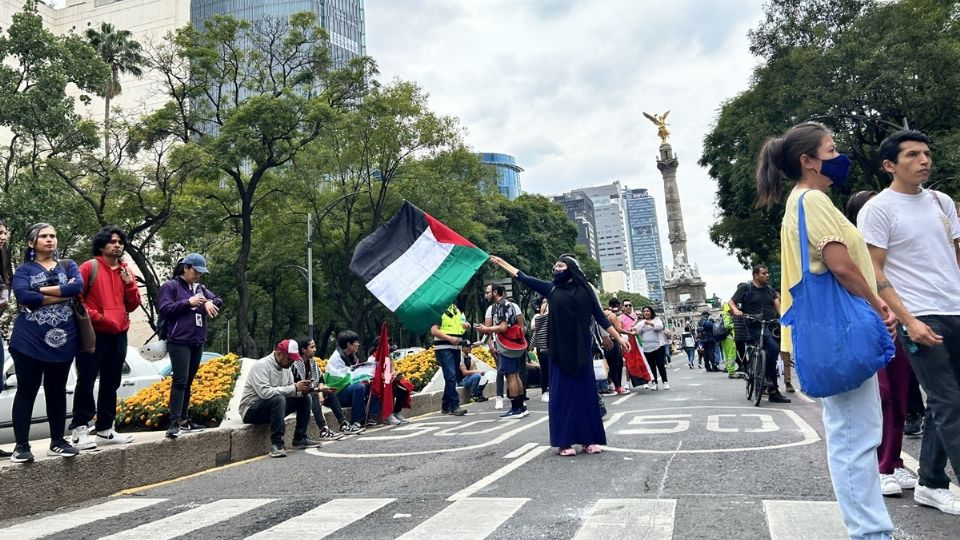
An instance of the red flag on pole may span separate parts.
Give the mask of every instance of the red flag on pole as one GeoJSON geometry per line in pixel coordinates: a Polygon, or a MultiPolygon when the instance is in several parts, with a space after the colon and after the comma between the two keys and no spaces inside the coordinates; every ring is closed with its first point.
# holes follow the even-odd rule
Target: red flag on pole
{"type": "Polygon", "coordinates": [[[373,395],[381,399],[381,419],[385,420],[392,414],[393,404],[393,393],[392,384],[393,374],[392,361],[389,354],[389,340],[386,320],[381,325],[381,330],[375,355],[376,367],[371,390],[373,395]]]}

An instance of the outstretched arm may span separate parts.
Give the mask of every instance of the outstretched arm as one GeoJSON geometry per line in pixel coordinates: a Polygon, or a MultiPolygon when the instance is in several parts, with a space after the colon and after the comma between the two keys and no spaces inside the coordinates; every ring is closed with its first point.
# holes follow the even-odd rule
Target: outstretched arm
{"type": "Polygon", "coordinates": [[[548,282],[529,276],[521,272],[515,267],[497,256],[490,256],[490,262],[495,265],[505,270],[508,274],[517,279],[523,284],[532,289],[536,292],[544,296],[548,296],[552,288],[552,284],[548,282]]]}

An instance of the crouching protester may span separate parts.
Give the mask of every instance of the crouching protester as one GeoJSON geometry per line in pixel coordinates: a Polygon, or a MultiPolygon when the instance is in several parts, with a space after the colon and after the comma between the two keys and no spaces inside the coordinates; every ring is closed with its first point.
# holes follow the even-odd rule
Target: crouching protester
{"type": "Polygon", "coordinates": [[[311,412],[310,393],[312,389],[310,379],[295,382],[290,366],[293,362],[301,359],[296,340],[286,339],[279,343],[271,354],[256,361],[249,373],[243,391],[239,408],[243,422],[249,424],[271,424],[271,457],[283,457],[287,456],[284,444],[285,424],[284,419],[287,414],[296,411],[296,424],[292,444],[294,448],[306,448],[320,446],[319,442],[308,438],[307,433],[311,412]]]}

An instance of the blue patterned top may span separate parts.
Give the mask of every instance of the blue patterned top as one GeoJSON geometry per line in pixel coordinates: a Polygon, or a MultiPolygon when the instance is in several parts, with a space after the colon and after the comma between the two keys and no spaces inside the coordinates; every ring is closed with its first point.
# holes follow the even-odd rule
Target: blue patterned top
{"type": "Polygon", "coordinates": [[[12,288],[20,308],[20,312],[15,322],[9,348],[31,357],[48,362],[71,362],[76,355],[79,344],[79,337],[70,302],[42,305],[43,294],[39,292],[40,288],[59,284],[62,297],[74,297],[80,294],[83,288],[83,281],[77,265],[72,261],[63,261],[49,272],[38,263],[31,261],[18,266],[12,280],[12,288]]]}

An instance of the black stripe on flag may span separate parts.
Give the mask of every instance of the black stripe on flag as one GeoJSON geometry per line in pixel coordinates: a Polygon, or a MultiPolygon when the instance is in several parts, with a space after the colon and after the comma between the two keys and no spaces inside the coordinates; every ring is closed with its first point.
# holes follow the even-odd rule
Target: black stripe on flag
{"type": "Polygon", "coordinates": [[[350,270],[362,278],[366,284],[407,251],[429,226],[423,211],[406,200],[399,211],[389,220],[368,236],[358,243],[349,266],[350,270]]]}

